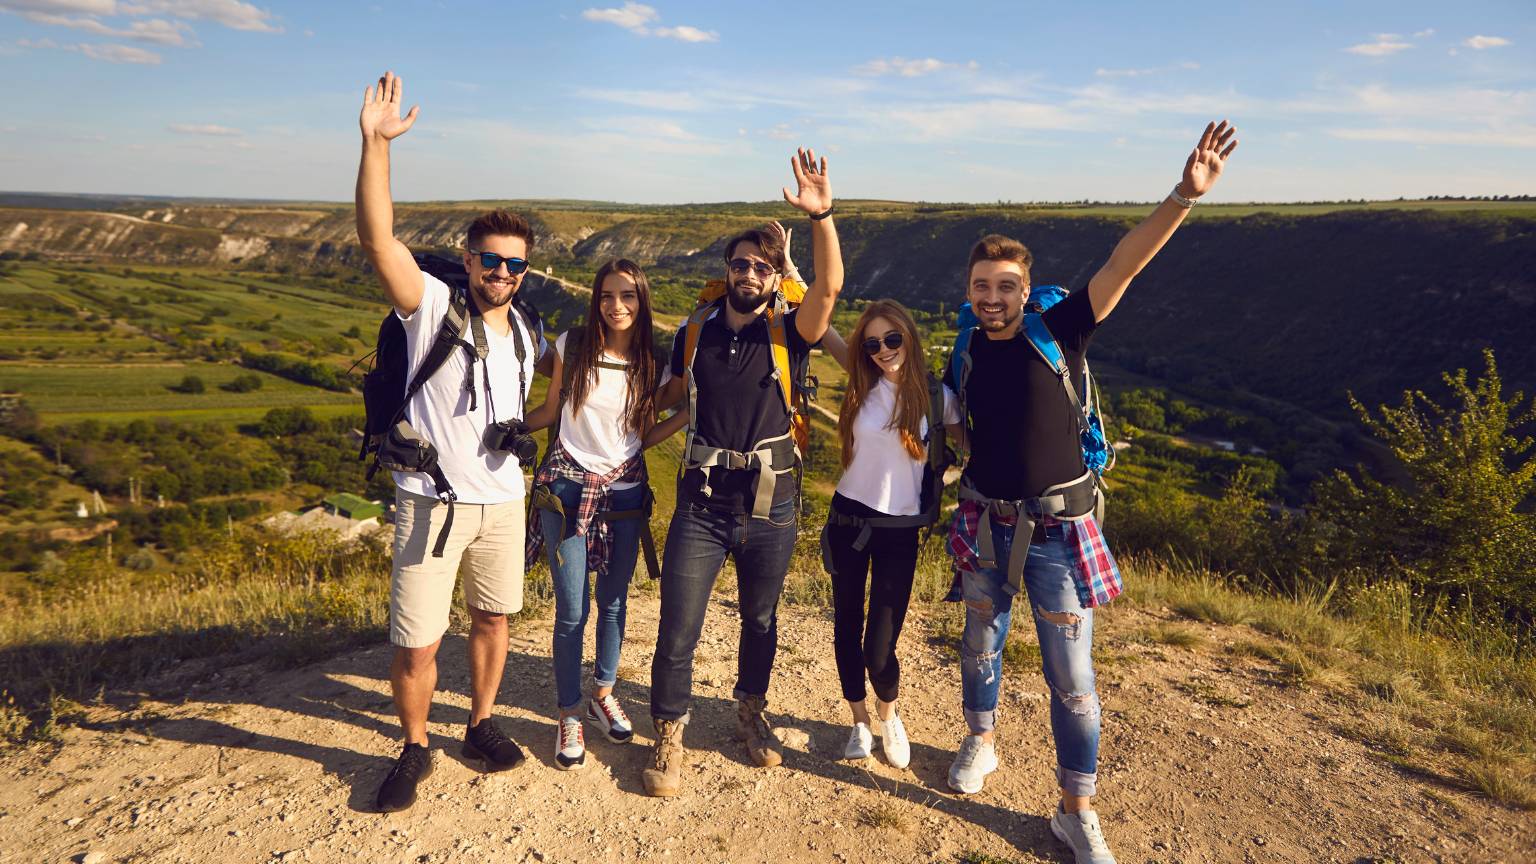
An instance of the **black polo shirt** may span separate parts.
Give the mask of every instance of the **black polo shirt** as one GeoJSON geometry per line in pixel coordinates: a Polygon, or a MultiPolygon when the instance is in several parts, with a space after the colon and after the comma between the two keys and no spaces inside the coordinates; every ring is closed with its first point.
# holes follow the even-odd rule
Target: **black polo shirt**
{"type": "MultiPolygon", "coordinates": [[[[1010,500],[1039,496],[1047,487],[1077,479],[1085,469],[1081,449],[1078,417],[1057,375],[1031,345],[1022,324],[1015,339],[993,340],[978,330],[970,340],[972,371],[966,385],[965,402],[970,422],[971,455],[964,473],[986,497],[1010,500]]],[[[1086,350],[1097,326],[1086,288],[1074,292],[1043,313],[1044,321],[1062,350],[1074,388],[1082,392],[1086,350]]]]}
{"type": "MultiPolygon", "coordinates": [[[[693,367],[698,394],[697,415],[692,420],[701,439],[713,446],[747,453],[759,441],[788,433],[790,425],[773,362],[767,315],[758,315],[737,334],[728,328],[721,300],[710,318],[702,324],[693,367]]],[[[713,469],[712,495],[707,498],[699,490],[704,480],[703,471],[686,471],[678,482],[678,499],[735,515],[752,512],[756,471],[713,469]]],[[[812,345],[806,342],[797,330],[798,308],[787,313],[784,324],[791,365],[798,377],[805,369],[812,345]]],[[[675,336],[670,366],[673,376],[684,377],[685,324],[675,336]]],[[[778,475],[773,499],[776,504],[796,495],[794,472],[778,475]]]]}

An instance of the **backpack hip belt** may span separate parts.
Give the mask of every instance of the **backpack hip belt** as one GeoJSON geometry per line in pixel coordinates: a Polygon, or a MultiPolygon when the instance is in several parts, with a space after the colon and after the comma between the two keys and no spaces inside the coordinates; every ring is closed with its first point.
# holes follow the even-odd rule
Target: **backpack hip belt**
{"type": "Polygon", "coordinates": [[[703,471],[703,480],[700,490],[705,497],[712,497],[711,470],[717,468],[728,470],[754,470],[758,473],[755,480],[754,503],[750,514],[754,518],[767,518],[773,502],[777,476],[794,470],[801,459],[791,431],[782,435],[756,442],[750,451],[743,452],[710,446],[697,435],[691,435],[681,467],[683,471],[698,469],[703,471]]]}
{"type": "Polygon", "coordinates": [[[1076,479],[1047,488],[1040,496],[1016,500],[994,499],[983,496],[966,476],[962,478],[959,491],[961,500],[977,502],[983,505],[977,532],[977,546],[981,567],[997,568],[996,552],[992,536],[992,516],[1015,520],[1009,558],[1007,562],[1004,590],[1011,595],[1019,593],[1023,588],[1023,569],[1028,556],[1029,542],[1039,521],[1046,517],[1073,522],[1093,515],[1099,495],[1098,480],[1092,471],[1086,471],[1076,479]]]}

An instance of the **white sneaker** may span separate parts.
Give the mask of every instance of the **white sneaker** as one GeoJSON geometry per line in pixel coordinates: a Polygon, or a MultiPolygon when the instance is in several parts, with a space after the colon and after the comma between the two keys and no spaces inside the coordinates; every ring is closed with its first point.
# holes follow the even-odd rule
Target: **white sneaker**
{"type": "Polygon", "coordinates": [[[589,699],[585,718],[594,724],[610,742],[622,744],[627,743],[633,739],[632,724],[616,698],[611,693],[599,699],[595,698],[589,699]]]}
{"type": "Polygon", "coordinates": [[[902,722],[898,713],[893,712],[889,719],[882,721],[881,745],[886,761],[892,766],[899,769],[905,769],[910,761],[910,745],[902,722]]]}
{"type": "Polygon", "coordinates": [[[1074,853],[1076,864],[1116,864],[1114,857],[1108,848],[1101,830],[1096,812],[1087,810],[1069,814],[1058,808],[1050,819],[1050,828],[1055,837],[1070,847],[1074,853]]]}
{"type": "Polygon", "coordinates": [[[873,738],[872,733],[868,725],[864,723],[856,723],[852,728],[842,757],[847,760],[860,760],[868,757],[872,754],[873,738]]]}
{"type": "Polygon", "coordinates": [[[565,716],[560,719],[557,731],[556,765],[560,770],[573,770],[582,768],[585,763],[585,750],[583,729],[580,718],[576,716],[565,716]]]}
{"type": "Polygon", "coordinates": [[[964,739],[955,759],[950,768],[948,782],[951,789],[966,794],[973,794],[982,790],[985,776],[996,770],[999,765],[993,743],[986,741],[979,735],[968,735],[964,739]]]}

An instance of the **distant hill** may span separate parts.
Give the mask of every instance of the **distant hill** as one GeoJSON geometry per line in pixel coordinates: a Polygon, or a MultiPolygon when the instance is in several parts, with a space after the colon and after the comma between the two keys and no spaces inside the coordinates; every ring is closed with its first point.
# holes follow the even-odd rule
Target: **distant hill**
{"type": "MultiPolygon", "coordinates": [[[[1406,387],[1432,387],[1443,368],[1479,365],[1478,351],[1492,345],[1508,382],[1531,391],[1536,381],[1536,216],[1527,202],[1433,202],[1342,205],[1232,206],[1201,208],[1137,282],[1095,346],[1096,354],[1155,377],[1215,390],[1237,386],[1342,417],[1346,387],[1369,401],[1392,400],[1406,387]]],[[[334,204],[212,204],[169,199],[102,199],[110,210],[63,209],[91,199],[60,195],[61,206],[0,207],[0,253],[31,254],[54,260],[102,260],[149,264],[234,266],[276,270],[337,270],[365,266],[356,246],[352,208],[334,204]]],[[[1021,238],[1036,254],[1035,281],[1081,288],[1146,206],[1098,205],[1073,208],[949,206],[880,202],[839,202],[849,297],[889,296],[927,309],[952,308],[963,298],[963,265],[970,243],[993,230],[1021,238]]],[[[633,257],[660,275],[688,279],[717,275],[724,237],[784,211],[772,203],[669,206],[602,205],[585,202],[521,202],[536,227],[536,258],[554,263],[556,272],[589,271],[610,257],[633,257]]],[[[396,226],[401,239],[417,248],[455,247],[465,224],[493,201],[400,206],[396,226]]],[[[811,262],[808,231],[796,231],[794,255],[805,266],[811,262]]]]}

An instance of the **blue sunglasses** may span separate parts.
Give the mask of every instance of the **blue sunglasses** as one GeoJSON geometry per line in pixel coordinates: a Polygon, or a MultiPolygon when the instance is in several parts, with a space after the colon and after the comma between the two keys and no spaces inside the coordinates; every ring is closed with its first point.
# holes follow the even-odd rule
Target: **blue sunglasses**
{"type": "Polygon", "coordinates": [[[530,264],[526,259],[512,257],[504,257],[492,252],[470,250],[470,254],[479,256],[480,262],[483,268],[489,271],[495,271],[502,263],[506,263],[509,274],[516,275],[525,272],[530,264]]]}

